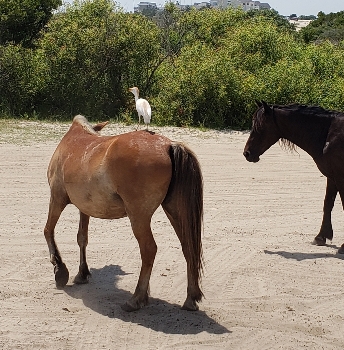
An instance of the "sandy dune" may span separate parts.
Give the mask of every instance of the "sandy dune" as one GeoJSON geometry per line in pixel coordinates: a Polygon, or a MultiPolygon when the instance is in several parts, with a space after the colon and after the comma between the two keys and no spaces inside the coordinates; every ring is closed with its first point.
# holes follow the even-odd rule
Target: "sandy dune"
{"type": "MultiPolygon", "coordinates": [[[[256,164],[248,163],[241,154],[248,135],[244,133],[234,132],[199,131],[174,128],[152,128],[173,139],[187,143],[197,154],[202,167],[205,186],[205,216],[203,241],[205,262],[203,289],[206,298],[200,305],[200,311],[192,313],[179,309],[186,296],[186,267],[179,242],[166,217],[160,209],[154,215],[152,225],[158,248],[151,280],[151,297],[149,306],[135,313],[126,313],[119,307],[133,292],[137,281],[140,265],[139,249],[127,219],[108,221],[91,218],[88,252],[88,262],[93,276],[88,285],[73,285],[72,280],[78,270],[79,249],[76,240],[78,213],[75,207],[68,206],[57,225],[56,234],[58,246],[71,274],[70,281],[64,290],[57,290],[43,232],[49,202],[49,189],[46,179],[46,167],[59,140],[69,125],[31,122],[10,123],[1,121],[0,126],[0,199],[0,349],[78,349],[83,350],[116,349],[344,349],[344,285],[342,281],[344,269],[344,257],[335,253],[344,240],[344,215],[337,199],[333,215],[334,235],[332,245],[317,247],[310,244],[320,228],[325,181],[308,155],[303,152],[289,154],[275,144],[256,164]]],[[[103,132],[112,135],[134,129],[133,127],[110,125],[103,132]]]]}

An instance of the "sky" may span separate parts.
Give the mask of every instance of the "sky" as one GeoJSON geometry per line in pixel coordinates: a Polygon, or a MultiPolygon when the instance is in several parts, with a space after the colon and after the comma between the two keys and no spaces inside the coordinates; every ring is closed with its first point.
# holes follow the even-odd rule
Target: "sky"
{"type": "MultiPolygon", "coordinates": [[[[267,2],[272,8],[276,10],[279,14],[287,16],[291,14],[302,15],[317,15],[321,11],[327,14],[331,12],[335,12],[344,11],[344,0],[258,0],[261,2],[267,2]]],[[[154,2],[159,6],[159,5],[163,6],[166,1],[164,0],[117,0],[118,4],[126,11],[133,12],[134,7],[141,1],[145,1],[154,2]]],[[[187,5],[193,4],[195,2],[200,2],[205,0],[179,0],[179,3],[187,5]]],[[[64,0],[64,2],[71,3],[74,1],[72,0],[64,0]]]]}

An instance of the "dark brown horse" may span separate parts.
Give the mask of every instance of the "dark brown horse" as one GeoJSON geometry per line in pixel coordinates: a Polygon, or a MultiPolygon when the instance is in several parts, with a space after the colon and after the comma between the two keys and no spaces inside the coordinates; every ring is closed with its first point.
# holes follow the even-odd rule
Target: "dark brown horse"
{"type": "Polygon", "coordinates": [[[47,173],[51,192],[48,218],[44,231],[50,254],[50,260],[54,267],[56,286],[60,288],[65,286],[69,278],[69,272],[61,257],[54,239],[54,228],[66,204],[73,204],[80,210],[80,219],[77,240],[80,250],[80,261],[79,272],[73,281],[77,283],[87,283],[90,273],[86,260],[86,248],[88,241],[88,228],[90,216],[105,219],[115,219],[128,216],[134,234],[138,242],[141,254],[142,266],[136,289],[133,295],[122,307],[126,311],[136,310],[147,304],[149,282],[157,248],[151,229],[151,217],[161,204],[181,243],[183,252],[187,265],[187,296],[183,308],[189,310],[198,310],[197,302],[201,300],[203,295],[199,285],[202,267],[202,250],[201,237],[203,213],[203,183],[201,171],[197,158],[188,148],[165,137],[146,131],[137,131],[115,136],[102,136],[98,133],[107,123],[101,123],[92,127],[83,116],[76,116],[69,130],[63,138],[52,156],[47,173]]]}
{"type": "MultiPolygon", "coordinates": [[[[327,184],[323,210],[323,219],[319,234],[315,238],[313,243],[317,245],[326,245],[326,239],[332,240],[333,234],[331,215],[337,193],[339,192],[344,209],[344,114],[339,112],[331,111],[318,107],[295,104],[283,106],[276,105],[271,107],[264,102],[257,102],[258,108],[253,117],[253,123],[252,130],[243,152],[246,159],[251,162],[258,162],[260,156],[280,139],[283,145],[292,149],[297,146],[304,150],[312,157],[321,173],[327,177],[327,184]]],[[[338,252],[344,255],[344,243],[338,252]]]]}

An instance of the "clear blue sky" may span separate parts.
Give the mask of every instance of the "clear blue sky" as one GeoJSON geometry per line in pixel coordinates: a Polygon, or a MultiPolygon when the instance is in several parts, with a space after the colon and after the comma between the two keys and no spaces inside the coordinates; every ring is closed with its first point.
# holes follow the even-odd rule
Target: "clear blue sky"
{"type": "MultiPolygon", "coordinates": [[[[272,8],[279,12],[279,14],[287,16],[291,14],[304,15],[317,15],[318,12],[322,11],[326,14],[331,12],[335,12],[344,11],[344,0],[260,0],[261,2],[265,2],[269,3],[272,8]]],[[[128,11],[132,12],[134,7],[141,1],[145,1],[154,2],[158,5],[164,6],[165,0],[118,0],[119,5],[128,11]]],[[[203,0],[178,0],[182,4],[192,4],[195,2],[200,2],[203,0]]],[[[72,3],[74,0],[62,0],[65,2],[72,3]]]]}

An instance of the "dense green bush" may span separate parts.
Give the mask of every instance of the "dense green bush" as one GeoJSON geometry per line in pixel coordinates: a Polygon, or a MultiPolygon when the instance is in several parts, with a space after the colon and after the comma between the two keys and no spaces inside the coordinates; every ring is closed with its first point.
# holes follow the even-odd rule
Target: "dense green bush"
{"type": "Polygon", "coordinates": [[[8,45],[6,46],[0,46],[0,112],[6,115],[17,116],[34,113],[35,109],[35,103],[39,104],[41,95],[40,93],[44,88],[48,74],[47,68],[42,57],[42,52],[39,50],[34,51],[30,49],[25,49],[18,45],[8,45]]]}
{"type": "Polygon", "coordinates": [[[147,77],[154,55],[159,49],[157,37],[157,28],[152,22],[141,16],[135,16],[121,12],[109,0],[88,0],[67,8],[67,12],[58,14],[50,23],[47,31],[40,41],[39,46],[45,54],[45,58],[50,70],[48,83],[43,93],[46,97],[44,109],[45,113],[70,115],[81,113],[97,117],[113,117],[121,111],[126,105],[129,85],[145,86],[147,77]]]}
{"type": "Polygon", "coordinates": [[[152,122],[160,125],[199,126],[219,128],[248,128],[257,98],[275,104],[300,103],[320,105],[330,109],[344,110],[344,42],[337,44],[325,40],[322,44],[304,43],[293,27],[274,11],[253,11],[246,13],[240,10],[216,10],[212,9],[181,11],[170,2],[153,20],[138,14],[124,13],[113,0],[82,0],[55,13],[31,48],[26,48],[19,44],[0,44],[0,111],[2,115],[23,116],[35,115],[44,118],[69,118],[79,112],[95,119],[124,119],[137,118],[132,94],[128,93],[128,88],[135,85],[140,88],[140,96],[148,98],[153,110],[152,122]]]}
{"type": "Polygon", "coordinates": [[[337,46],[327,41],[319,45],[308,45],[304,52],[305,52],[305,60],[307,59],[311,63],[312,70],[311,74],[313,78],[309,94],[312,99],[306,102],[323,106],[325,108],[331,109],[344,110],[343,90],[344,68],[344,50],[337,46]]]}
{"type": "MultiPolygon", "coordinates": [[[[240,11],[217,11],[210,11],[213,28],[223,28],[227,22],[227,30],[217,29],[218,35],[216,39],[212,39],[212,30],[203,32],[198,28],[197,33],[189,32],[188,37],[194,39],[186,42],[181,53],[177,59],[172,62],[167,61],[159,71],[159,93],[152,99],[157,110],[156,120],[160,123],[183,125],[203,125],[213,127],[234,127],[238,128],[247,127],[250,122],[250,115],[253,111],[255,98],[265,97],[272,102],[284,101],[288,100],[293,101],[296,95],[298,84],[289,88],[288,97],[285,91],[281,92],[281,88],[273,89],[277,84],[279,69],[279,62],[289,61],[294,62],[300,57],[300,46],[288,31],[280,31],[271,20],[263,17],[258,17],[239,19],[244,14],[240,11]],[[196,36],[203,40],[195,40],[196,36]]],[[[207,11],[190,13],[191,21],[200,24],[207,11]],[[202,17],[198,21],[194,18],[198,16],[202,17]]],[[[283,70],[283,75],[288,71],[283,70]]],[[[299,78],[290,77],[295,80],[299,78]]]]}
{"type": "Polygon", "coordinates": [[[151,100],[156,108],[156,121],[160,124],[193,125],[203,125],[215,127],[223,127],[235,124],[232,119],[234,117],[230,111],[233,104],[235,105],[241,85],[238,79],[238,75],[234,70],[230,62],[226,58],[219,55],[214,56],[214,50],[202,44],[196,44],[183,50],[178,59],[174,61],[174,65],[166,64],[159,70],[159,93],[151,100]]]}
{"type": "Polygon", "coordinates": [[[0,0],[0,45],[4,45],[8,43],[20,44],[26,47],[32,47],[35,39],[37,38],[44,27],[49,21],[53,15],[52,11],[57,9],[62,4],[62,0],[39,0],[41,1],[33,0],[0,0]]]}
{"type": "Polygon", "coordinates": [[[301,29],[300,34],[304,42],[308,43],[315,42],[322,42],[328,40],[334,43],[339,43],[344,40],[344,11],[341,11],[337,13],[323,14],[325,13],[319,11],[318,18],[313,21],[307,26],[301,29]]]}

